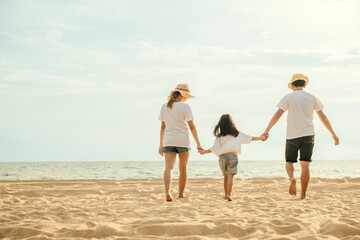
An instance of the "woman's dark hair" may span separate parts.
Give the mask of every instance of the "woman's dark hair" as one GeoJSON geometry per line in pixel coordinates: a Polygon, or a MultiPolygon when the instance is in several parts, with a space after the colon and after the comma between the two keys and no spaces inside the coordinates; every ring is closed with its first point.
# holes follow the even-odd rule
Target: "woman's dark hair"
{"type": "Polygon", "coordinates": [[[216,137],[220,137],[224,136],[229,135],[236,137],[238,136],[239,132],[236,127],[234,122],[230,114],[223,114],[220,119],[218,123],[215,127],[213,133],[216,137]]]}
{"type": "Polygon", "coordinates": [[[304,87],[305,85],[305,81],[303,80],[297,80],[293,82],[292,85],[294,85],[296,87],[304,87]]]}

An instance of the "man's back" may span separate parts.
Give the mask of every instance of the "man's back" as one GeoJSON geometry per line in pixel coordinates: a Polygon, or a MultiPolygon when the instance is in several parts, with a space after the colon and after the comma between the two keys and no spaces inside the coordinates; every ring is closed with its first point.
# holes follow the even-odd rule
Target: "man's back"
{"type": "Polygon", "coordinates": [[[318,98],[311,94],[303,90],[297,90],[293,92],[284,96],[277,106],[284,111],[288,110],[287,123],[287,139],[292,139],[300,137],[307,136],[315,135],[313,120],[314,111],[320,111],[324,107],[318,98]]]}

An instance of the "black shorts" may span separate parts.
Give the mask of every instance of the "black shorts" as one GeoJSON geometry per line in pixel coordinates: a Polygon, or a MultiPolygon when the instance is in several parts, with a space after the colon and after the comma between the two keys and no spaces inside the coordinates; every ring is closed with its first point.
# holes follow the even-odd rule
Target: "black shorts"
{"type": "Polygon", "coordinates": [[[300,161],[306,161],[311,162],[312,160],[311,159],[313,151],[314,143],[315,136],[313,135],[311,136],[306,136],[293,139],[287,139],[286,142],[286,149],[285,154],[286,162],[290,162],[295,163],[297,162],[298,155],[299,149],[300,151],[300,161]]]}

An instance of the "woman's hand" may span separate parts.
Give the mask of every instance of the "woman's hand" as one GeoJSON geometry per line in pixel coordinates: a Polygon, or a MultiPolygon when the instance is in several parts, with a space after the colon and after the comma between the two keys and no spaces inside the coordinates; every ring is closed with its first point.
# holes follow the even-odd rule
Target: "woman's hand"
{"type": "Polygon", "coordinates": [[[160,145],[158,151],[159,155],[163,157],[163,152],[162,151],[163,147],[164,146],[160,145]]]}
{"type": "Polygon", "coordinates": [[[205,150],[200,146],[202,145],[198,145],[197,147],[198,153],[200,153],[205,150]]]}

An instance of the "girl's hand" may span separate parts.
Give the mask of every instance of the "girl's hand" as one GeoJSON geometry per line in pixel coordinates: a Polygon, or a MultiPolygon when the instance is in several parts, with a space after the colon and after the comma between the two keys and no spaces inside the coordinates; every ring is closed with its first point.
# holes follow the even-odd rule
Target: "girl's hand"
{"type": "Polygon", "coordinates": [[[162,151],[163,147],[164,146],[160,145],[158,151],[159,155],[163,157],[163,152],[162,151]]]}
{"type": "Polygon", "coordinates": [[[266,141],[267,139],[268,138],[264,135],[261,135],[260,138],[261,141],[266,141]]]}

